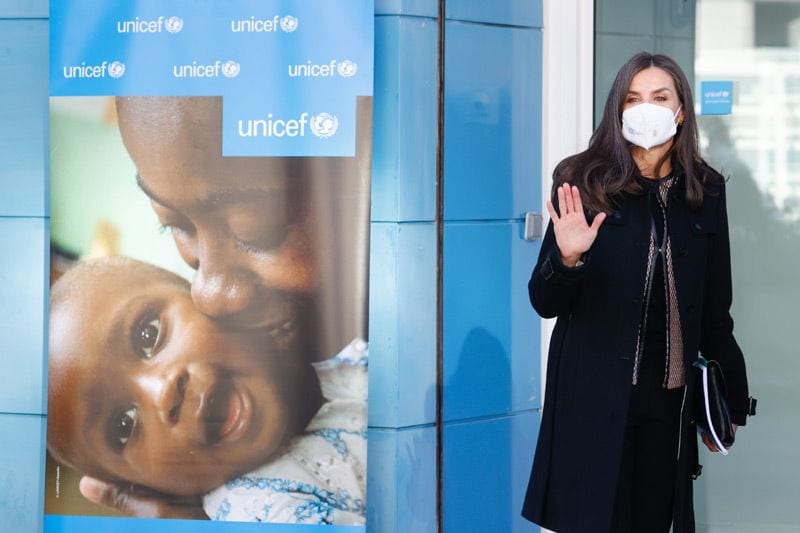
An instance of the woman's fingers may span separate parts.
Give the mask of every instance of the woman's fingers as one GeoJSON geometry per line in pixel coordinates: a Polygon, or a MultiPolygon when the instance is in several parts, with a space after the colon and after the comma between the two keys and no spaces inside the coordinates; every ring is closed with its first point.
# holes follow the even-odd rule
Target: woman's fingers
{"type": "Polygon", "coordinates": [[[566,209],[568,213],[572,213],[576,211],[574,203],[573,198],[571,187],[569,184],[565,183],[563,187],[565,199],[566,209]]]}
{"type": "Polygon", "coordinates": [[[577,213],[583,213],[583,208],[579,189],[575,186],[571,186],[571,195],[574,208],[577,213]]]}
{"type": "Polygon", "coordinates": [[[569,213],[566,203],[564,190],[563,186],[557,187],[558,206],[561,217],[565,216],[569,213]]]}
{"type": "Polygon", "coordinates": [[[547,209],[550,216],[554,224],[557,223],[560,219],[553,205],[551,200],[548,200],[546,204],[547,209]]]}
{"type": "Polygon", "coordinates": [[[600,226],[606,218],[606,213],[600,212],[595,217],[592,223],[591,227],[594,231],[598,231],[600,226]]]}

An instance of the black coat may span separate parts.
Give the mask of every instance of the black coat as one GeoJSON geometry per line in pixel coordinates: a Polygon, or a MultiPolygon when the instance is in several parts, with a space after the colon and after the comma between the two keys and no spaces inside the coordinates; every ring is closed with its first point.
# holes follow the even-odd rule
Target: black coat
{"type": "MultiPolygon", "coordinates": [[[[544,406],[532,472],[522,514],[530,520],[559,533],[608,533],[612,518],[630,395],[636,339],[641,316],[650,225],[647,193],[622,197],[618,206],[603,223],[582,267],[567,269],[561,262],[550,222],[528,288],[533,307],[543,318],[558,317],[549,348],[544,406]]],[[[726,375],[733,421],[744,426],[748,404],[748,392],[744,360],[732,333],[733,322],[729,311],[732,299],[730,253],[724,182],[717,174],[719,185],[709,185],[701,207],[691,210],[684,201],[684,179],[680,174],[667,200],[667,215],[670,226],[675,281],[681,321],[687,384],[682,416],[673,530],[677,533],[695,531],[692,498],[692,476],[697,466],[697,437],[692,415],[696,372],[692,365],[698,354],[719,361],[726,375]]]]}

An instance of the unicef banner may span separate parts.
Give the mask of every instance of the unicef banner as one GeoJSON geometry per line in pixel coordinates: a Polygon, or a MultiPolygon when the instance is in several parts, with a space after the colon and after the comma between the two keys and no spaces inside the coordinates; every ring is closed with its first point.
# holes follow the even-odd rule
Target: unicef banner
{"type": "Polygon", "coordinates": [[[316,525],[334,533],[366,530],[367,333],[367,288],[371,151],[374,7],[372,0],[60,0],[50,2],[51,268],[46,504],[46,532],[308,531],[316,525]]]}

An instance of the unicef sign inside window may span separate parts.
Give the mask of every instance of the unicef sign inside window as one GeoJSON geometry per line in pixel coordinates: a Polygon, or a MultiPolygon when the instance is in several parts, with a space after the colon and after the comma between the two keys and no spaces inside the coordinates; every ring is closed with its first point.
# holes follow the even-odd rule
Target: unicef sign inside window
{"type": "Polygon", "coordinates": [[[265,531],[290,532],[314,523],[330,531],[364,532],[366,520],[367,309],[369,202],[374,7],[372,0],[240,0],[218,3],[184,0],[119,2],[112,8],[103,0],[51,1],[51,285],[45,530],[86,532],[119,530],[155,533],[183,528],[175,519],[216,521],[207,530],[235,531],[235,522],[260,522],[265,531]]]}

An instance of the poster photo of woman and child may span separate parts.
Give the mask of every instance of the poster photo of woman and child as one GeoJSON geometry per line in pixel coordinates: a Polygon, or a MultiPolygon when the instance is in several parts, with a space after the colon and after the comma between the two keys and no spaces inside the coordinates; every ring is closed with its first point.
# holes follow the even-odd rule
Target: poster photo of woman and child
{"type": "Polygon", "coordinates": [[[222,97],[201,96],[51,97],[51,274],[49,340],[46,514],[358,525],[366,522],[367,336],[367,294],[372,100],[358,97],[355,157],[228,157],[222,155],[222,97]]]}

